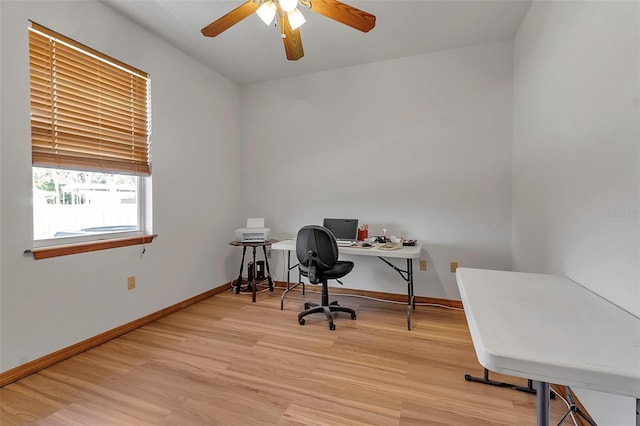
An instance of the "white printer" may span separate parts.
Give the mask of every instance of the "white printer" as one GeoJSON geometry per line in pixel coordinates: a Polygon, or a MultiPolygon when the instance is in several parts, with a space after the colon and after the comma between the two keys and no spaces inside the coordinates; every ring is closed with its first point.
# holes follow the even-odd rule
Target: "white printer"
{"type": "Polygon", "coordinates": [[[247,218],[247,224],[245,228],[240,228],[235,230],[235,235],[236,241],[244,243],[253,242],[262,242],[270,240],[270,228],[264,227],[264,218],[247,218]]]}

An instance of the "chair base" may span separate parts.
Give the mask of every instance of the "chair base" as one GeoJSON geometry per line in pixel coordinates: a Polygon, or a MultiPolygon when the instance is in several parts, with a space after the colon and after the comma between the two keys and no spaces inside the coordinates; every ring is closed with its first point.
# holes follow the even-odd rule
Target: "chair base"
{"type": "Polygon", "coordinates": [[[304,302],[304,311],[298,314],[298,321],[300,325],[304,325],[305,321],[304,317],[311,314],[324,312],[327,319],[330,330],[335,330],[335,325],[333,321],[333,317],[332,312],[342,312],[349,313],[352,320],[356,320],[356,314],[354,309],[346,307],[339,306],[337,300],[327,305],[321,305],[316,303],[308,302],[304,302]]]}

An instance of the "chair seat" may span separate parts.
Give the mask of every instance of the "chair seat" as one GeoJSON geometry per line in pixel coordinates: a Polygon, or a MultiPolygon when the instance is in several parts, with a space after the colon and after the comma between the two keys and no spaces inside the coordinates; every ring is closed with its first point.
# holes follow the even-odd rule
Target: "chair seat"
{"type": "MultiPolygon", "coordinates": [[[[329,269],[321,271],[321,277],[325,279],[338,279],[343,277],[349,273],[354,267],[354,262],[348,261],[338,261],[329,269]]],[[[308,268],[302,265],[299,265],[299,270],[303,276],[307,277],[308,272],[308,268]]]]}

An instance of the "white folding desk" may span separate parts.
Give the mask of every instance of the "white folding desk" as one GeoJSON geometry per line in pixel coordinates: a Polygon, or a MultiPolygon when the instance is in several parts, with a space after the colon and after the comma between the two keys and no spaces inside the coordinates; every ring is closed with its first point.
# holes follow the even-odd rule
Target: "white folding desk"
{"type": "MultiPolygon", "coordinates": [[[[407,284],[407,328],[411,331],[411,312],[415,307],[413,268],[413,259],[420,258],[421,248],[421,244],[417,241],[415,246],[405,246],[399,249],[393,250],[387,250],[374,246],[369,248],[339,247],[339,254],[362,256],[372,256],[377,257],[397,272],[407,284]],[[400,269],[386,258],[406,259],[406,269],[400,269]]],[[[290,271],[298,265],[291,266],[291,252],[296,250],[296,243],[295,239],[288,239],[276,243],[271,246],[273,250],[287,251],[287,282],[290,283],[290,271]]]]}
{"type": "MultiPolygon", "coordinates": [[[[574,281],[562,276],[462,268],[457,268],[456,276],[476,354],[481,365],[492,371],[537,381],[537,426],[549,426],[549,382],[634,397],[640,409],[640,319],[597,295],[574,281]]],[[[640,416],[636,414],[636,425],[640,426],[640,416]]]]}

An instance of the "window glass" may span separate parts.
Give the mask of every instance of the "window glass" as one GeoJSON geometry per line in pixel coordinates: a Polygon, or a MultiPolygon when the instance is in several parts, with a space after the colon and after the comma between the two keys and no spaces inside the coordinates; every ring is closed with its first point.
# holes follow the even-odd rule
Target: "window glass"
{"type": "Polygon", "coordinates": [[[33,200],[34,240],[40,240],[65,237],[91,236],[96,234],[141,231],[138,183],[139,177],[130,175],[114,174],[33,167],[33,200]]]}

